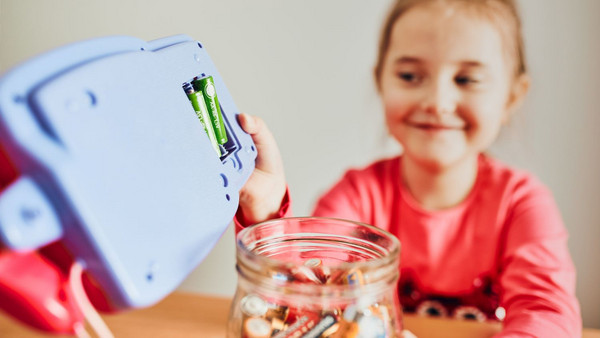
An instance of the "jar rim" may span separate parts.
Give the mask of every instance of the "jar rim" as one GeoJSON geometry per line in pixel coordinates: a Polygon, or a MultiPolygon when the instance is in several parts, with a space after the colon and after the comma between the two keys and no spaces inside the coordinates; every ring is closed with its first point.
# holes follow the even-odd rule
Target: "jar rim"
{"type": "Polygon", "coordinates": [[[253,231],[275,224],[285,222],[292,222],[317,221],[332,222],[356,226],[379,233],[382,237],[389,241],[389,246],[384,248],[380,246],[385,251],[382,256],[368,259],[350,262],[342,262],[336,263],[335,267],[342,269],[360,269],[362,268],[375,269],[386,266],[391,263],[399,260],[399,255],[401,244],[398,238],[386,230],[361,222],[346,219],[330,217],[314,217],[288,217],[269,220],[252,225],[241,230],[236,237],[236,243],[238,259],[249,260],[256,264],[257,268],[272,267],[290,267],[292,263],[258,254],[245,244],[253,231]]]}

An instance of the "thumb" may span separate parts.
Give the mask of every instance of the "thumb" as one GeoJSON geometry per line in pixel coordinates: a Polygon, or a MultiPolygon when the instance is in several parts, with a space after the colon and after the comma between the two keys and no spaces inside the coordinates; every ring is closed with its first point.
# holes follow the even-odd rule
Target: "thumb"
{"type": "Polygon", "coordinates": [[[257,167],[268,172],[283,172],[279,149],[274,138],[274,137],[264,122],[261,118],[242,113],[238,115],[238,120],[243,130],[249,134],[250,134],[257,149],[258,154],[257,161],[257,167]]]}
{"type": "Polygon", "coordinates": [[[255,134],[259,131],[259,127],[257,121],[256,121],[258,118],[252,116],[244,113],[242,113],[238,115],[238,121],[243,130],[247,133],[251,135],[255,134]]]}

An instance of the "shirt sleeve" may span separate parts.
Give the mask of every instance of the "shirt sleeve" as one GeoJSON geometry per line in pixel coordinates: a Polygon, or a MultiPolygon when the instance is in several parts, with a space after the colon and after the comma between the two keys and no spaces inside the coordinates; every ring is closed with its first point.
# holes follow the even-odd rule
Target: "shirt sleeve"
{"type": "Polygon", "coordinates": [[[501,269],[500,282],[503,292],[501,296],[501,304],[506,310],[506,317],[504,321],[504,330],[495,337],[580,337],[582,325],[579,304],[575,296],[575,270],[567,246],[567,235],[558,209],[550,192],[541,185],[517,196],[508,221],[505,236],[504,249],[501,255],[501,269]]]}

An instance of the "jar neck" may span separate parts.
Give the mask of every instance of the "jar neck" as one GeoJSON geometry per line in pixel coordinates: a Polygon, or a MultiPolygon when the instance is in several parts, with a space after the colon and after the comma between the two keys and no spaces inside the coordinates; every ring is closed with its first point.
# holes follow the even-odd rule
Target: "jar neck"
{"type": "Polygon", "coordinates": [[[264,297],[300,306],[311,305],[317,305],[328,308],[335,306],[335,303],[344,304],[359,298],[367,304],[372,303],[381,298],[383,294],[395,292],[399,274],[397,259],[387,265],[374,271],[361,270],[362,278],[361,283],[351,284],[344,283],[338,284],[326,284],[307,282],[299,282],[293,278],[286,278],[285,274],[265,267],[260,271],[246,264],[238,257],[236,268],[238,272],[238,287],[242,289],[257,293],[264,297]],[[307,304],[297,304],[302,301],[307,304]]]}
{"type": "Polygon", "coordinates": [[[399,243],[396,237],[381,229],[361,223],[331,218],[311,218],[280,219],[259,224],[243,230],[237,236],[237,267],[240,287],[247,286],[265,295],[270,294],[279,298],[289,295],[295,299],[301,298],[310,301],[328,301],[332,299],[357,299],[363,295],[374,296],[394,290],[398,279],[399,251],[399,243]]]}

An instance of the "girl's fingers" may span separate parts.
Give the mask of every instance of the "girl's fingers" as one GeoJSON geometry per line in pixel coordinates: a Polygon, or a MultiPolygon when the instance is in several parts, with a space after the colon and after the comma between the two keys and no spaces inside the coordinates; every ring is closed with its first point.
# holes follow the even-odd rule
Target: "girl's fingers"
{"type": "Polygon", "coordinates": [[[238,120],[243,130],[250,134],[258,151],[257,164],[257,168],[270,172],[282,172],[282,166],[279,151],[274,137],[262,119],[246,114],[238,114],[238,120]]]}
{"type": "Polygon", "coordinates": [[[247,222],[254,223],[266,220],[275,217],[278,212],[286,190],[286,185],[281,156],[274,137],[262,119],[246,114],[239,114],[238,119],[240,125],[244,131],[251,135],[257,151],[256,166],[254,171],[240,191],[240,206],[243,217],[247,222]]]}
{"type": "Polygon", "coordinates": [[[247,114],[242,113],[238,115],[238,121],[240,125],[244,131],[251,135],[256,133],[257,132],[256,128],[256,124],[253,117],[247,114]]]}
{"type": "Polygon", "coordinates": [[[269,145],[275,143],[274,139],[271,133],[262,119],[247,114],[239,114],[239,120],[240,124],[245,131],[252,136],[253,140],[256,145],[269,145]]]}

